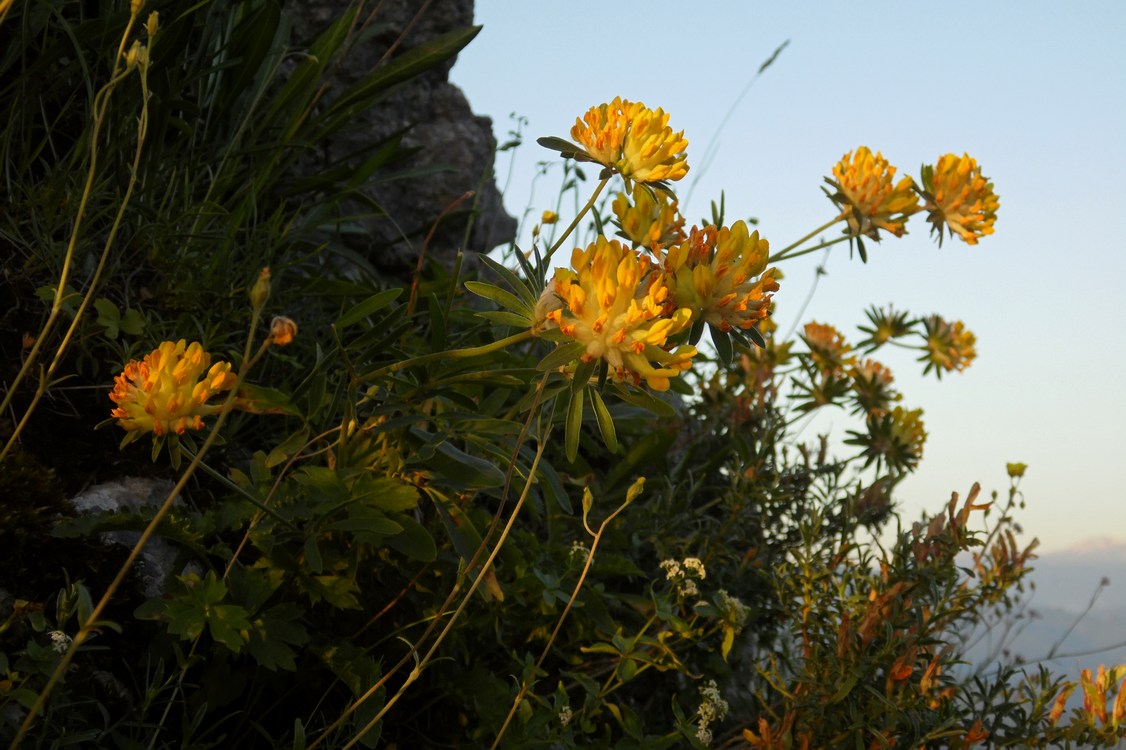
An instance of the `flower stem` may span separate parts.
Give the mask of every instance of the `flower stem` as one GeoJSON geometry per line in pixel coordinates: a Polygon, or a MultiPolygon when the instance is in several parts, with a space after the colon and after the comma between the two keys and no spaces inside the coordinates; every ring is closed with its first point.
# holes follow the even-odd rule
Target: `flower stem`
{"type": "Polygon", "coordinates": [[[852,235],[843,235],[834,239],[822,242],[799,251],[786,254],[784,250],[770,258],[768,262],[777,262],[783,260],[787,260],[805,255],[830,246],[852,239],[852,235]]]}
{"type": "Polygon", "coordinates": [[[359,376],[361,381],[368,381],[413,366],[446,359],[465,359],[485,355],[505,348],[510,345],[518,343],[535,337],[535,333],[530,329],[482,346],[436,352],[399,361],[359,376]]]}
{"type": "Polygon", "coordinates": [[[789,257],[795,257],[810,251],[807,250],[797,254],[789,255],[790,252],[812,238],[823,232],[845,218],[842,214],[813,230],[806,235],[797,240],[776,253],[768,259],[768,262],[776,262],[789,257]]]}
{"type": "Polygon", "coordinates": [[[587,202],[567,227],[559,238],[546,252],[542,261],[546,264],[563,243],[570,235],[578,225],[581,220],[593,207],[602,190],[606,187],[612,175],[604,178],[599,182],[591,196],[587,202]]]}

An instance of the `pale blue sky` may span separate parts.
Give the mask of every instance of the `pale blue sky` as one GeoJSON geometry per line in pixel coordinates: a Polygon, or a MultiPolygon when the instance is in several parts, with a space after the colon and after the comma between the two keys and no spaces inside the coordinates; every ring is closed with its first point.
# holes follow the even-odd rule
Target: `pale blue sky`
{"type": "MultiPolygon", "coordinates": [[[[872,302],[963,319],[978,337],[978,360],[961,376],[922,379],[912,357],[880,356],[893,366],[907,406],[921,406],[930,436],[921,470],[898,493],[908,519],[924,508],[938,510],[954,489],[964,494],[976,479],[987,489],[1006,489],[1005,462],[1026,461],[1024,527],[1047,550],[1069,547],[1088,537],[1126,538],[1126,385],[1126,2],[950,2],[937,6],[918,3],[712,2],[631,2],[476,0],[476,21],[485,27],[451,72],[477,113],[492,116],[498,138],[505,141],[512,111],[528,118],[525,145],[518,150],[505,204],[518,217],[527,203],[536,163],[551,156],[533,142],[540,135],[566,136],[577,115],[618,95],[669,111],[673,128],[685,130],[693,170],[677,187],[682,200],[695,177],[700,179],[684,212],[691,222],[707,214],[709,202],[725,190],[729,219],[756,215],[762,234],[778,249],[833,217],[833,208],[820,190],[822,179],[845,152],[866,144],[911,176],[946,152],[970,152],[1001,196],[996,231],[973,248],[950,238],[938,249],[920,215],[908,224],[909,236],[869,247],[869,264],[849,261],[847,246],[836,246],[804,320],[831,321],[851,336],[872,302]],[[704,171],[701,160],[717,126],[762,61],[787,38],[792,43],[753,87],[719,137],[717,159],[704,171]]],[[[782,265],[787,277],[777,297],[779,321],[786,330],[807,292],[820,254],[782,265]]],[[[536,211],[553,206],[554,192],[543,180],[536,188],[536,211]]],[[[842,430],[848,421],[840,412],[825,423],[842,430]]],[[[502,182],[509,163],[503,154],[498,162],[502,182]]]]}

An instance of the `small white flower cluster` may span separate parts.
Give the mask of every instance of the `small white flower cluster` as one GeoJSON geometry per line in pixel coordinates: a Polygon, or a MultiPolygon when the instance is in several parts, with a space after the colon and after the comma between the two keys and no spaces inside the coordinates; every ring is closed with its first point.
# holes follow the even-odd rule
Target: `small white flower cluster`
{"type": "Polygon", "coordinates": [[[62,631],[56,630],[47,632],[52,642],[50,647],[57,653],[62,654],[66,652],[72,643],[72,638],[62,631]]]}
{"type": "Polygon", "coordinates": [[[684,598],[696,596],[700,593],[696,581],[706,579],[706,570],[701,560],[694,557],[689,557],[679,562],[674,559],[667,559],[661,562],[660,567],[666,572],[666,578],[674,584],[678,596],[684,598]]]}
{"type": "Polygon", "coordinates": [[[745,624],[749,614],[749,609],[739,598],[732,596],[724,589],[719,589],[716,597],[718,605],[723,612],[726,618],[730,620],[737,632],[742,630],[745,624]]]}
{"type": "Polygon", "coordinates": [[[558,716],[561,726],[565,727],[569,724],[573,717],[573,713],[571,707],[566,703],[560,710],[558,716]]]}
{"type": "Polygon", "coordinates": [[[568,555],[569,562],[573,564],[585,564],[589,556],[590,551],[583,543],[576,539],[572,543],[568,555]]]}
{"type": "Polygon", "coordinates": [[[708,680],[700,689],[702,701],[697,713],[697,726],[696,737],[704,745],[710,744],[713,736],[710,727],[712,723],[722,721],[725,717],[730,706],[721,696],[715,680],[708,680]]]}

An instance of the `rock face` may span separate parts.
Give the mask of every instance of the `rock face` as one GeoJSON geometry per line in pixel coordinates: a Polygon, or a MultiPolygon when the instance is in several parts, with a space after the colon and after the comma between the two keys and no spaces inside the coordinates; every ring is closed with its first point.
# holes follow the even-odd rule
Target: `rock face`
{"type": "MultiPolygon", "coordinates": [[[[449,266],[459,249],[484,252],[515,237],[516,221],[505,212],[493,176],[495,142],[490,118],[474,115],[461,91],[447,80],[453,60],[405,83],[375,108],[359,117],[358,126],[328,144],[329,159],[355,152],[357,147],[409,127],[401,145],[417,150],[402,166],[402,170],[419,170],[429,173],[375,187],[372,194],[391,220],[371,220],[366,226],[371,241],[355,248],[382,270],[396,276],[413,270],[424,239],[439,217],[468,190],[476,193],[444,216],[427,248],[427,256],[449,266]],[[473,211],[472,231],[465,246],[465,228],[473,211]]],[[[341,83],[350,83],[375,67],[390,50],[389,60],[439,35],[473,25],[473,0],[383,0],[364,8],[368,31],[373,32],[349,52],[345,67],[335,75],[341,83]]],[[[285,9],[294,15],[294,27],[299,38],[312,38],[346,7],[346,0],[311,0],[285,9]]]]}

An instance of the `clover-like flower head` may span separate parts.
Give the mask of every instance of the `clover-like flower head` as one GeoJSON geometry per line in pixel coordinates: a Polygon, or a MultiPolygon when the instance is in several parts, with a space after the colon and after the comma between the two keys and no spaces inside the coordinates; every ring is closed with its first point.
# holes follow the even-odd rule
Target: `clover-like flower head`
{"type": "Polygon", "coordinates": [[[681,131],[674,133],[668,125],[669,116],[661,109],[651,110],[641,103],[615,98],[612,102],[593,107],[577,120],[571,131],[571,136],[585,149],[586,157],[616,171],[628,180],[641,182],[676,181],[689,171],[685,153],[688,143],[681,131]]]}
{"type": "Polygon", "coordinates": [[[562,334],[584,345],[583,361],[605,360],[613,379],[639,384],[643,378],[651,389],[661,391],[668,389],[671,378],[688,369],[696,352],[694,347],[682,346],[671,352],[666,349],[670,338],[690,324],[691,310],[681,308],[666,314],[667,289],[660,275],[652,273],[649,260],[618,242],[600,237],[585,249],[574,249],[571,269],[557,269],[553,278],[554,292],[561,302],[560,307],[545,310],[545,320],[556,325],[562,334]]]}
{"type": "Polygon", "coordinates": [[[190,429],[195,430],[204,428],[203,418],[220,410],[221,406],[207,403],[213,396],[233,388],[237,381],[228,362],[209,363],[211,359],[198,342],[187,343],[182,339],[177,342],[166,341],[141,360],[128,362],[121,374],[115,377],[115,385],[110,397],[118,406],[110,413],[129,433],[126,443],[147,432],[152,432],[159,437],[170,433],[181,434],[190,429]]]}
{"type": "Polygon", "coordinates": [[[779,289],[777,269],[766,269],[770,244],[756,232],[750,233],[745,222],[739,221],[729,228],[706,227],[702,230],[694,227],[684,242],[669,248],[665,260],[665,270],[676,306],[692,308],[694,316],[725,332],[735,329],[748,329],[767,317],[772,294],[779,289]]]}
{"type": "Polygon", "coordinates": [[[896,171],[880,153],[873,154],[867,147],[861,146],[854,151],[847,153],[833,169],[834,179],[826,178],[826,182],[837,190],[829,196],[841,209],[841,217],[846,218],[851,236],[863,235],[879,240],[878,229],[883,229],[900,238],[905,232],[905,223],[908,217],[919,210],[914,182],[909,176],[894,182],[896,171]]]}
{"type": "Polygon", "coordinates": [[[852,364],[856,359],[851,345],[847,343],[843,335],[832,325],[819,323],[812,321],[804,326],[802,338],[810,349],[810,357],[817,368],[823,372],[838,373],[842,371],[844,366],[852,364]]]}
{"type": "Polygon", "coordinates": [[[973,333],[965,327],[962,321],[949,322],[935,314],[924,321],[926,343],[923,356],[918,360],[926,363],[924,375],[933,369],[940,378],[943,372],[962,371],[967,368],[976,356],[975,345],[976,339],[973,333]]]}
{"type": "Polygon", "coordinates": [[[621,192],[613,202],[612,208],[624,236],[636,246],[653,249],[685,241],[684,225],[686,220],[679,214],[677,201],[666,192],[651,190],[639,184],[634,186],[631,194],[621,192]]]}
{"type": "Polygon", "coordinates": [[[941,246],[944,226],[952,236],[956,234],[969,245],[976,245],[979,237],[992,234],[1000,199],[994,191],[992,182],[982,175],[977,161],[965,154],[960,158],[951,153],[942,156],[934,166],[924,166],[921,174],[923,186],[922,191],[929,220],[941,246]]]}

